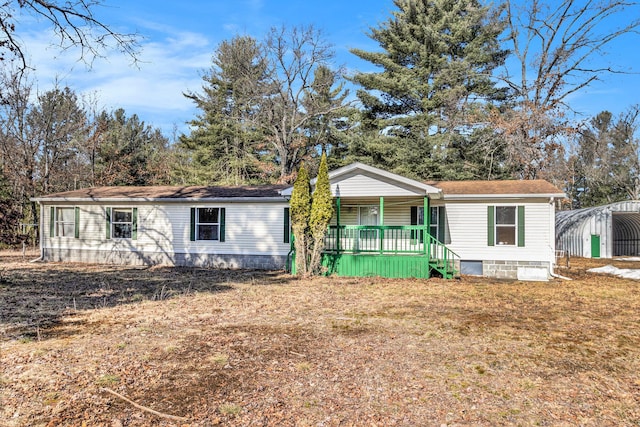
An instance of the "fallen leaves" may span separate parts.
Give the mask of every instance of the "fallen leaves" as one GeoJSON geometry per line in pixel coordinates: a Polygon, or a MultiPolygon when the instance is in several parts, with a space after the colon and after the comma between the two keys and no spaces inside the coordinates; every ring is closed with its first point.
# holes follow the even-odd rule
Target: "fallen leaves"
{"type": "Polygon", "coordinates": [[[631,425],[640,422],[640,330],[640,285],[633,281],[589,275],[572,262],[575,281],[542,283],[496,282],[471,277],[458,281],[383,280],[372,278],[319,278],[301,281],[271,273],[174,269],[14,263],[4,270],[0,300],[15,302],[16,312],[0,307],[1,418],[10,426],[155,426],[276,425],[289,426],[570,424],[631,425]],[[174,296],[159,300],[152,298],[159,286],[174,296]],[[182,418],[166,419],[139,407],[182,418]],[[95,306],[98,289],[103,303],[95,306]],[[41,324],[39,340],[34,325],[41,324]]]}

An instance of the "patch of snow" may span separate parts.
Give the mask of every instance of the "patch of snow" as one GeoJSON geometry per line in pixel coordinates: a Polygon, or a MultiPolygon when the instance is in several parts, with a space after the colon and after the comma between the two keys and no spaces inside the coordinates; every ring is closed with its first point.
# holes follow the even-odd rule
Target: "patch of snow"
{"type": "Polygon", "coordinates": [[[606,265],[606,266],[595,268],[589,269],[588,272],[596,273],[609,274],[624,278],[632,279],[636,280],[640,280],[640,269],[621,269],[611,265],[606,265]]]}
{"type": "Polygon", "coordinates": [[[640,257],[626,257],[624,258],[616,258],[616,261],[640,261],[640,257]]]}
{"type": "Polygon", "coordinates": [[[549,281],[547,268],[543,267],[517,267],[517,276],[518,280],[527,281],[549,281]]]}

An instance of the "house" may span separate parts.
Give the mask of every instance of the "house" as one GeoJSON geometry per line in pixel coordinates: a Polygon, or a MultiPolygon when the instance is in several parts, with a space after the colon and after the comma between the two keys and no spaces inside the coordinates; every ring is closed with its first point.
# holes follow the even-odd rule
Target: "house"
{"type": "MultiPolygon", "coordinates": [[[[355,163],[328,173],[335,202],[335,213],[327,232],[323,262],[330,274],[358,276],[373,275],[388,277],[451,277],[458,273],[510,278],[529,277],[545,279],[552,273],[555,260],[555,199],[565,197],[562,192],[546,181],[472,181],[424,183],[359,163],[355,163]]],[[[293,187],[273,186],[249,187],[107,187],[78,190],[34,198],[41,206],[41,251],[43,260],[112,263],[188,265],[230,268],[253,268],[278,269],[291,265],[295,254],[291,240],[288,201],[293,187]]]]}
{"type": "Polygon", "coordinates": [[[573,256],[592,258],[611,258],[617,256],[640,256],[640,200],[630,200],[613,203],[607,205],[560,212],[556,213],[556,241],[557,249],[573,256]]]}
{"type": "Polygon", "coordinates": [[[193,265],[220,268],[282,269],[290,249],[288,230],[283,229],[285,212],[288,208],[287,201],[278,193],[284,186],[257,186],[253,187],[99,187],[71,191],[35,198],[41,207],[40,234],[41,255],[44,260],[142,265],[159,264],[183,266],[193,265]]]}

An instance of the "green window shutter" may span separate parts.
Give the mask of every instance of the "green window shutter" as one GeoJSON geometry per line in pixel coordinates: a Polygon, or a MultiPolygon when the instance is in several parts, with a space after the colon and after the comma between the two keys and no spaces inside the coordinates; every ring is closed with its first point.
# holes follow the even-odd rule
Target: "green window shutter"
{"type": "Polygon", "coordinates": [[[438,206],[438,237],[437,237],[440,242],[445,243],[445,208],[444,206],[440,206],[439,208],[438,206]]]}
{"type": "Polygon", "coordinates": [[[132,240],[137,240],[137,232],[138,220],[137,222],[138,216],[138,208],[133,207],[132,212],[132,240]]]}
{"type": "Polygon", "coordinates": [[[225,208],[220,208],[219,216],[220,226],[220,232],[219,241],[221,242],[225,242],[225,208]]]}
{"type": "Polygon", "coordinates": [[[196,235],[195,231],[196,227],[196,208],[191,208],[190,213],[190,241],[195,241],[196,239],[196,235]]]}
{"type": "Polygon", "coordinates": [[[284,236],[283,243],[290,243],[290,208],[285,206],[284,211],[284,225],[283,230],[284,236]]]}
{"type": "Polygon", "coordinates": [[[55,237],[55,207],[52,206],[50,209],[50,237],[55,237]]]}
{"type": "Polygon", "coordinates": [[[487,206],[487,236],[488,246],[495,246],[495,223],[494,218],[495,210],[494,206],[487,206]]]}
{"type": "Polygon", "coordinates": [[[74,234],[74,238],[78,239],[79,238],[80,226],[79,228],[80,214],[80,209],[79,207],[75,207],[75,215],[74,234]]]}
{"type": "Polygon", "coordinates": [[[111,239],[111,209],[112,208],[108,207],[106,209],[106,240],[111,239]]]}
{"type": "Polygon", "coordinates": [[[518,247],[525,247],[525,206],[517,206],[517,225],[518,229],[517,234],[517,243],[518,247]]]}

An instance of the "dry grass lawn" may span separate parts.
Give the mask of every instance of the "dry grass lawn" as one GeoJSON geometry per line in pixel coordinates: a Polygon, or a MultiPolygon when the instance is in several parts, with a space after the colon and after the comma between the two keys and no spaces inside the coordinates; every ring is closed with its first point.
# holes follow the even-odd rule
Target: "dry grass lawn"
{"type": "Polygon", "coordinates": [[[607,261],[572,260],[571,268],[559,272],[576,280],[538,283],[466,278],[459,280],[388,280],[376,278],[319,278],[301,281],[280,273],[28,263],[18,256],[0,255],[0,426],[237,426],[304,426],[531,425],[640,426],[640,282],[587,273],[585,269],[607,261]],[[107,392],[109,388],[139,405],[182,420],[155,415],[107,392]]]}

